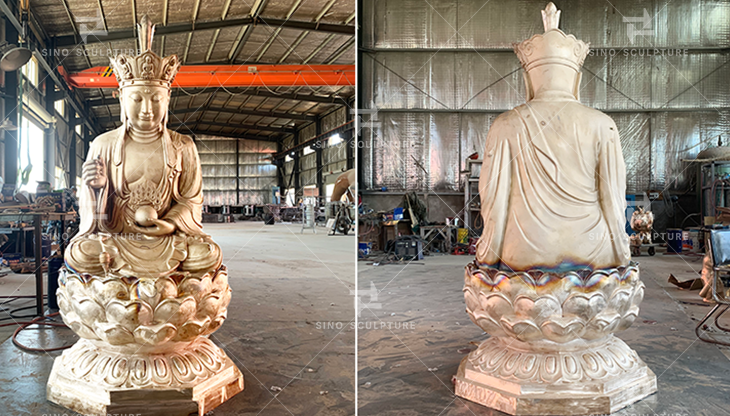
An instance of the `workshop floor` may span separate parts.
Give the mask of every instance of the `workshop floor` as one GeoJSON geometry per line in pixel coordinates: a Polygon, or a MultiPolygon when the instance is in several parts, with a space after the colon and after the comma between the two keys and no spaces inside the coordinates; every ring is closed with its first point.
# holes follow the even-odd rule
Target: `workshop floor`
{"type": "MultiPolygon", "coordinates": [[[[362,311],[359,324],[358,343],[359,388],[358,397],[359,415],[399,416],[422,415],[502,415],[497,412],[456,397],[451,380],[465,354],[474,349],[487,336],[466,316],[462,291],[464,266],[471,260],[470,256],[442,256],[429,257],[412,263],[375,266],[371,263],[359,262],[359,292],[362,302],[371,306],[362,311]],[[373,288],[381,293],[375,298],[368,297],[373,288]]],[[[658,254],[654,257],[639,257],[641,277],[646,286],[646,294],[639,317],[632,327],[618,335],[634,348],[658,377],[658,393],[617,413],[621,415],[654,415],[713,416],[730,414],[730,384],[727,377],[730,372],[730,350],[698,340],[694,332],[695,324],[711,309],[698,297],[698,292],[683,291],[667,283],[668,274],[673,273],[680,281],[698,277],[701,269],[701,258],[671,256],[658,254]]]]}
{"type": "MultiPolygon", "coordinates": [[[[226,351],[244,374],[245,390],[213,411],[212,415],[352,415],[354,407],[355,334],[349,323],[354,319],[353,300],[350,290],[354,290],[356,247],[355,236],[327,236],[325,228],[318,228],[316,236],[310,229],[301,234],[301,225],[291,224],[264,225],[259,222],[241,222],[230,224],[205,224],[204,228],[222,248],[233,292],[226,322],[211,338],[226,351]]],[[[21,351],[8,339],[15,327],[9,327],[0,332],[6,341],[0,345],[0,406],[6,415],[59,415],[72,413],[45,400],[45,387],[55,353],[30,354],[21,351]]],[[[29,346],[57,346],[77,339],[67,328],[22,331],[19,340],[29,346]]],[[[20,294],[31,295],[35,293],[34,276],[11,274],[0,279],[0,295],[20,294]]],[[[3,307],[33,305],[32,301],[14,303],[3,307]]]]}

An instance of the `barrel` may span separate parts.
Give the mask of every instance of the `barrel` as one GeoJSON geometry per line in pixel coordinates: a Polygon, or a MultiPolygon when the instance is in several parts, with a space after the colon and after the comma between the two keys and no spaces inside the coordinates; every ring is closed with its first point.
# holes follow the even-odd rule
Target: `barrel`
{"type": "Polygon", "coordinates": [[[682,229],[667,229],[667,252],[679,254],[682,253],[682,229]]]}
{"type": "Polygon", "coordinates": [[[458,228],[457,231],[457,242],[460,244],[467,244],[468,242],[468,229],[466,228],[458,228]]]}

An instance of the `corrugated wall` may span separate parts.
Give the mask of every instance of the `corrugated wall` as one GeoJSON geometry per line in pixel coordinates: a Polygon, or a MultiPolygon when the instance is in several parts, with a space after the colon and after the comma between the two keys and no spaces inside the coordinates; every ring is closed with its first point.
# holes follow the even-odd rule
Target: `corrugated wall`
{"type": "Polygon", "coordinates": [[[195,141],[200,158],[203,180],[204,204],[209,206],[259,204],[271,203],[271,188],[276,185],[276,168],[270,161],[270,156],[276,152],[276,143],[263,141],[245,140],[234,140],[209,136],[199,136],[195,141]],[[236,159],[238,145],[238,164],[236,159]]]}
{"type": "MultiPolygon", "coordinates": [[[[338,175],[347,169],[347,143],[343,142],[330,147],[325,139],[322,143],[322,171],[324,184],[334,183],[338,175]]],[[[317,173],[316,152],[305,155],[300,155],[300,179],[302,187],[317,184],[317,173]]],[[[342,107],[322,117],[321,122],[321,134],[326,135],[326,133],[346,123],[348,107],[342,107]]],[[[314,122],[299,130],[299,143],[303,143],[316,137],[316,126],[314,122]]],[[[294,161],[284,162],[285,186],[289,188],[289,178],[292,172],[294,161]]],[[[292,137],[283,140],[283,149],[287,150],[294,147],[294,141],[292,137]]],[[[295,187],[292,179],[291,188],[295,187]]]]}
{"type": "MultiPolygon", "coordinates": [[[[491,1],[457,0],[426,3],[414,0],[364,0],[362,37],[366,51],[360,61],[363,72],[361,91],[365,107],[378,111],[365,116],[362,132],[363,152],[362,182],[367,189],[454,191],[460,190],[459,171],[464,168],[465,158],[474,152],[482,153],[487,131],[498,114],[525,102],[522,70],[511,45],[543,31],[540,12],[545,6],[545,0],[491,1]]],[[[628,192],[640,192],[652,188],[686,188],[690,172],[680,159],[693,157],[706,146],[716,142],[717,135],[730,132],[730,52],[730,2],[715,0],[638,1],[624,0],[603,3],[585,0],[554,2],[563,11],[560,28],[591,44],[592,50],[584,65],[581,87],[581,103],[610,113],[619,127],[627,165],[628,192]],[[631,39],[623,17],[642,17],[645,8],[652,17],[651,33],[631,39]]]]}

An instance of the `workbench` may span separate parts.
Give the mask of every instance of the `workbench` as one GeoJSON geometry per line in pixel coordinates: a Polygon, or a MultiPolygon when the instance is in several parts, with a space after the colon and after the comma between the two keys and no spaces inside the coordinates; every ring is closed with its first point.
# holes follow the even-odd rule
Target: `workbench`
{"type": "Polygon", "coordinates": [[[431,242],[435,239],[437,235],[441,235],[445,241],[445,253],[451,253],[452,245],[451,246],[453,231],[456,227],[449,225],[428,225],[426,226],[420,226],[420,238],[424,241],[425,247],[423,248],[430,246],[431,242]]]}

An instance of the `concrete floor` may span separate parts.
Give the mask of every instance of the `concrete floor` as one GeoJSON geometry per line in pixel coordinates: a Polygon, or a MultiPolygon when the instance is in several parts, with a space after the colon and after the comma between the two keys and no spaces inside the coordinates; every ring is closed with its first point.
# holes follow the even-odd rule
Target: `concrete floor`
{"type": "MultiPolygon", "coordinates": [[[[358,268],[358,283],[362,302],[377,306],[362,310],[359,324],[358,343],[359,356],[358,403],[359,415],[502,415],[497,412],[456,397],[451,380],[462,358],[487,337],[470,319],[464,311],[463,287],[463,268],[472,256],[430,256],[414,264],[376,266],[360,261],[358,268]],[[375,300],[367,296],[373,285],[380,293],[375,300]]],[[[658,255],[654,257],[639,257],[641,275],[646,287],[646,293],[637,322],[619,336],[635,349],[658,377],[658,393],[617,413],[621,415],[704,415],[730,415],[730,361],[727,350],[698,340],[694,332],[695,323],[710,310],[695,292],[682,291],[666,282],[671,272],[681,281],[697,277],[702,264],[698,258],[658,255]]],[[[730,325],[730,318],[723,323],[730,325]]]]}
{"type": "MultiPolygon", "coordinates": [[[[210,413],[216,415],[348,415],[354,414],[355,333],[349,325],[354,316],[352,291],[355,286],[356,243],[354,236],[326,236],[326,229],[320,228],[315,236],[310,229],[301,234],[301,226],[296,224],[277,224],[269,227],[258,222],[243,222],[231,224],[205,224],[204,228],[222,248],[233,293],[226,323],[210,337],[226,351],[244,374],[246,389],[210,413]]],[[[62,415],[70,412],[45,400],[45,386],[53,360],[60,353],[36,354],[22,352],[7,339],[0,347],[0,407],[6,415],[62,415]]],[[[24,330],[19,337],[24,344],[32,346],[55,346],[74,341],[77,337],[68,329],[24,330]]],[[[34,293],[34,276],[12,274],[0,279],[0,295],[34,293]]],[[[15,327],[8,327],[0,336],[9,337],[15,327]]],[[[12,307],[35,304],[30,301],[13,303],[12,307]]]]}

